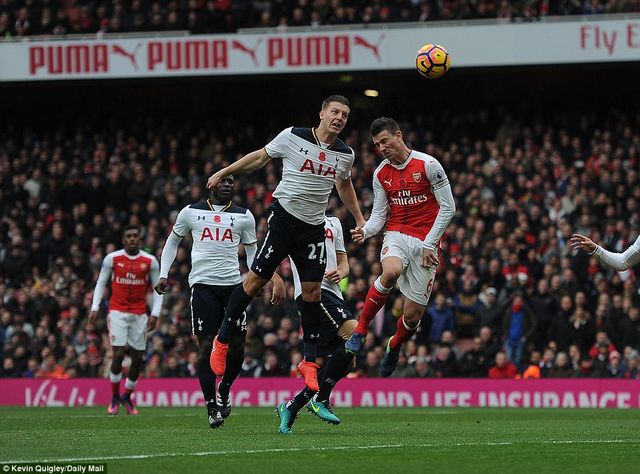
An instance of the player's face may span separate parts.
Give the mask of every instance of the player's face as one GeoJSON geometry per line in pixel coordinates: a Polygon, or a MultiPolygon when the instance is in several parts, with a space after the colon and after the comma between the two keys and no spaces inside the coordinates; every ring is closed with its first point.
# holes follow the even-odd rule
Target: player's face
{"type": "Polygon", "coordinates": [[[134,229],[131,229],[124,232],[123,239],[123,244],[127,253],[136,253],[139,249],[139,245],[140,235],[138,230],[134,229]]]}
{"type": "Polygon", "coordinates": [[[406,159],[406,151],[402,139],[402,135],[400,131],[393,133],[388,130],[384,130],[373,137],[373,142],[376,147],[383,156],[393,163],[403,163],[406,159]]]}
{"type": "Polygon", "coordinates": [[[349,107],[338,102],[330,102],[325,109],[321,110],[320,113],[321,126],[326,130],[332,133],[337,134],[341,133],[346,125],[350,111],[349,107]]]}
{"type": "Polygon", "coordinates": [[[217,199],[221,201],[229,201],[233,193],[235,179],[231,176],[227,176],[222,179],[220,183],[214,192],[217,199]]]}

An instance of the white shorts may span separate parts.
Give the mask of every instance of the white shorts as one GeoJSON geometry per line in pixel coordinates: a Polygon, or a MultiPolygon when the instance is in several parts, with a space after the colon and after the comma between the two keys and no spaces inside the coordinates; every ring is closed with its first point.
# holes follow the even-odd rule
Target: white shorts
{"type": "Polygon", "coordinates": [[[138,314],[126,313],[118,311],[110,311],[107,317],[110,341],[112,346],[123,346],[127,345],[136,350],[142,351],[146,349],[146,329],[148,318],[147,314],[138,314]]]}
{"type": "Polygon", "coordinates": [[[426,268],[421,265],[423,246],[422,240],[412,236],[395,231],[385,232],[382,248],[380,260],[390,257],[397,257],[402,261],[403,271],[397,282],[399,289],[404,296],[417,303],[426,306],[430,296],[436,272],[436,266],[426,268]]]}

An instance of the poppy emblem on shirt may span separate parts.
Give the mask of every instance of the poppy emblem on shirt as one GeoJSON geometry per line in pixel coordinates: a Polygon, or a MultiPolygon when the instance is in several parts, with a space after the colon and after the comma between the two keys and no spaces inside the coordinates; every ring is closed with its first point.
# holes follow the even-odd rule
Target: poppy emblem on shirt
{"type": "Polygon", "coordinates": [[[326,161],[326,153],[324,152],[320,152],[318,156],[319,160],[323,162],[326,161]]]}
{"type": "Polygon", "coordinates": [[[221,217],[219,215],[215,215],[214,218],[214,222],[219,223],[221,222],[221,217]]]}
{"type": "Polygon", "coordinates": [[[407,182],[404,178],[400,178],[399,182],[398,183],[400,187],[401,188],[405,188],[407,186],[407,182]]]}
{"type": "Polygon", "coordinates": [[[414,172],[412,175],[413,178],[416,183],[419,183],[421,180],[421,173],[419,172],[414,172]]]}

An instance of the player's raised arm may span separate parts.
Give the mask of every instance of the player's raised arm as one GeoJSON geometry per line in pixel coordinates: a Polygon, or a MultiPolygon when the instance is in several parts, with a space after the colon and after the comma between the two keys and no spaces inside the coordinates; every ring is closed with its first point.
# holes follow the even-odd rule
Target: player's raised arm
{"type": "Polygon", "coordinates": [[[595,255],[600,261],[618,271],[624,271],[637,264],[640,263],[640,235],[636,240],[629,248],[622,253],[617,253],[611,252],[596,244],[592,240],[585,236],[580,234],[573,234],[570,240],[571,245],[575,249],[582,249],[591,255],[595,255]]]}
{"type": "Polygon", "coordinates": [[[356,222],[356,225],[360,227],[364,226],[365,220],[362,213],[350,175],[347,179],[343,179],[339,176],[336,180],[336,188],[340,198],[350,212],[353,216],[356,222]]]}
{"type": "Polygon", "coordinates": [[[94,290],[91,309],[89,316],[88,323],[91,325],[95,324],[95,321],[97,317],[97,312],[104,293],[104,289],[111,278],[113,265],[113,256],[109,254],[104,258],[97,282],[94,290]]]}
{"type": "MultiPolygon", "coordinates": [[[[386,223],[388,211],[388,198],[385,190],[382,184],[379,182],[377,169],[373,177],[373,183],[374,199],[372,211],[369,219],[361,229],[362,241],[379,233],[386,223]]],[[[356,231],[356,235],[359,233],[358,228],[351,231],[352,237],[356,243],[362,243],[357,241],[354,235],[354,230],[356,231]]]]}
{"type": "Polygon", "coordinates": [[[207,185],[207,189],[211,190],[219,185],[220,181],[226,176],[250,172],[258,169],[266,165],[266,164],[271,158],[264,147],[244,156],[235,162],[217,172],[208,179],[207,185]]]}
{"type": "Polygon", "coordinates": [[[439,262],[435,254],[436,248],[440,239],[446,230],[451,220],[455,214],[456,207],[450,184],[446,174],[440,163],[435,160],[431,160],[425,164],[425,170],[431,183],[431,188],[434,196],[439,205],[439,211],[431,229],[423,241],[423,248],[424,248],[422,265],[425,266],[437,265],[439,262]]]}

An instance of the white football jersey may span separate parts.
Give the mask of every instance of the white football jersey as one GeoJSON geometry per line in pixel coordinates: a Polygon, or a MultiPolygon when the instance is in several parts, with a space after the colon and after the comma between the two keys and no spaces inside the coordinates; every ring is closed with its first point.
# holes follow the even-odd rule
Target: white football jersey
{"type": "MultiPolygon", "coordinates": [[[[337,252],[346,253],[342,228],[340,221],[337,217],[325,217],[325,245],[326,267],[327,271],[337,269],[337,252]]],[[[342,300],[343,298],[339,285],[332,282],[328,278],[323,278],[321,285],[322,289],[330,291],[342,300]]],[[[290,259],[291,268],[294,282],[295,299],[302,294],[301,284],[298,272],[293,260],[290,259]]]]}
{"type": "Polygon", "coordinates": [[[207,201],[203,201],[185,207],[180,212],[173,227],[173,232],[182,237],[191,231],[192,238],[191,263],[192,267],[189,276],[189,284],[228,285],[238,284],[242,281],[239,267],[238,250],[239,244],[252,244],[256,242],[255,221],[254,217],[249,210],[232,204],[224,206],[212,205],[207,201]]]}
{"type": "Polygon", "coordinates": [[[264,147],[270,158],[281,158],[283,162],[282,178],[273,195],[287,212],[307,223],[315,225],[323,223],[329,197],[338,176],[343,179],[349,179],[355,156],[353,150],[339,139],[329,146],[320,142],[317,138],[314,129],[292,127],[284,130],[264,147]]]}

